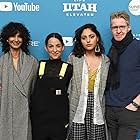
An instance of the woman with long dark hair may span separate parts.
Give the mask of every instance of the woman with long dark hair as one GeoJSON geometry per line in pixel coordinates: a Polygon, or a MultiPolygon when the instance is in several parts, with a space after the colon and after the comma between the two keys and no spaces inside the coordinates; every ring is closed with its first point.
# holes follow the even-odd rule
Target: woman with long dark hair
{"type": "Polygon", "coordinates": [[[29,47],[31,38],[28,30],[22,23],[14,22],[10,22],[2,28],[0,36],[0,41],[2,45],[2,49],[3,53],[1,57],[0,58],[0,140],[32,140],[31,135],[29,111],[29,98],[32,92],[32,91],[34,84],[38,66],[38,62],[37,61],[34,57],[30,55],[28,48],[29,47]]]}
{"type": "Polygon", "coordinates": [[[94,24],[85,24],[77,29],[75,32],[74,41],[74,48],[71,55],[69,56],[69,60],[68,60],[73,66],[73,76],[69,87],[69,91],[70,95],[69,94],[70,104],[70,120],[68,138],[70,140],[106,140],[108,135],[107,134],[105,123],[104,112],[104,90],[105,88],[108,71],[109,64],[109,60],[104,54],[104,49],[100,34],[94,24]]]}

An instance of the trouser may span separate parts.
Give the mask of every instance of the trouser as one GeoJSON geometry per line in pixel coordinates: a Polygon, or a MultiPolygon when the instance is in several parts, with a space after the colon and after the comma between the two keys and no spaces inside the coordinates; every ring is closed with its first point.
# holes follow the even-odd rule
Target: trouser
{"type": "Polygon", "coordinates": [[[136,111],[132,111],[125,108],[117,107],[106,106],[106,118],[108,127],[111,134],[112,140],[136,140],[136,136],[139,129],[140,131],[140,108],[136,111]]]}
{"type": "Polygon", "coordinates": [[[32,140],[64,140],[66,139],[67,131],[65,127],[61,125],[57,124],[57,125],[46,126],[48,125],[38,127],[37,125],[37,127],[33,127],[32,132],[32,140]]]}

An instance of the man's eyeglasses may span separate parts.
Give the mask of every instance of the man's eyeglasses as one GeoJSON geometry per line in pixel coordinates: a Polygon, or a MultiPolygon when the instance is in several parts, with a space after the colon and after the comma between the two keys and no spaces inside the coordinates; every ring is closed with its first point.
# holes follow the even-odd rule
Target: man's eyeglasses
{"type": "Polygon", "coordinates": [[[124,25],[120,26],[112,26],[111,28],[112,30],[117,31],[118,29],[122,30],[126,29],[127,25],[122,26],[124,25]]]}

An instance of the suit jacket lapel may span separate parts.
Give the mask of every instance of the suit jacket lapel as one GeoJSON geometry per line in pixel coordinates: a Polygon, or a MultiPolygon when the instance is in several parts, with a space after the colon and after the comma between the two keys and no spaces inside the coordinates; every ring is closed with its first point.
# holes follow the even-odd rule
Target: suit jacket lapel
{"type": "Polygon", "coordinates": [[[14,84],[17,89],[25,96],[27,96],[27,95],[25,91],[21,80],[18,75],[16,71],[14,69],[14,84]]]}
{"type": "Polygon", "coordinates": [[[74,71],[75,76],[74,74],[76,81],[78,93],[79,95],[81,93],[81,89],[82,77],[83,63],[84,57],[80,58],[80,59],[76,57],[75,56],[74,63],[73,61],[75,68],[75,73],[74,71]]]}
{"type": "Polygon", "coordinates": [[[106,85],[106,80],[109,66],[109,58],[104,55],[102,55],[102,62],[101,67],[101,71],[100,82],[101,80],[99,88],[104,91],[104,89],[106,85]]]}
{"type": "Polygon", "coordinates": [[[31,59],[29,55],[24,55],[24,59],[23,64],[20,75],[20,79],[21,79],[23,85],[24,85],[30,74],[32,70],[33,65],[33,61],[31,61],[31,59]]]}
{"type": "Polygon", "coordinates": [[[24,85],[31,72],[33,64],[30,60],[29,56],[27,55],[25,55],[23,61],[23,63],[20,74],[18,75],[16,71],[14,69],[14,83],[16,87],[20,92],[21,90],[21,93],[25,96],[27,96],[26,90],[24,89],[24,85]]]}

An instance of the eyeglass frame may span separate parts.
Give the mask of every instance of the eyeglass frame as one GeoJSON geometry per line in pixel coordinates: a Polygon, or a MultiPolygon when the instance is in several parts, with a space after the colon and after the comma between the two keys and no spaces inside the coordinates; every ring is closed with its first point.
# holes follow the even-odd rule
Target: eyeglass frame
{"type": "Polygon", "coordinates": [[[111,30],[116,31],[118,30],[118,28],[122,31],[127,27],[129,26],[127,25],[123,25],[119,26],[111,26],[111,30]]]}

